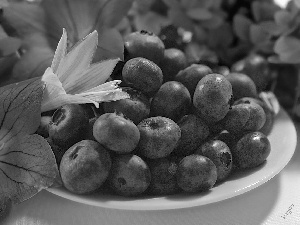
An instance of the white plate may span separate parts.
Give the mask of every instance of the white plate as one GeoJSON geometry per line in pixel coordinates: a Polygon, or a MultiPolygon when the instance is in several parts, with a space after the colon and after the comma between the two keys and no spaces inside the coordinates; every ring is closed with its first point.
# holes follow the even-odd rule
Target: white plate
{"type": "Polygon", "coordinates": [[[108,208],[132,210],[160,210],[185,208],[209,204],[220,201],[240,195],[257,187],[263,184],[272,178],[282,170],[288,163],[292,157],[295,150],[297,141],[296,130],[293,123],[290,118],[284,110],[280,110],[279,114],[277,115],[273,129],[269,137],[271,144],[271,152],[267,159],[266,163],[255,169],[237,174],[233,175],[225,182],[214,187],[208,192],[197,194],[180,194],[163,197],[128,198],[116,196],[96,194],[87,196],[79,195],[75,195],[62,188],[53,188],[47,190],[52,193],[67,199],[86,204],[91,205],[108,208]]]}

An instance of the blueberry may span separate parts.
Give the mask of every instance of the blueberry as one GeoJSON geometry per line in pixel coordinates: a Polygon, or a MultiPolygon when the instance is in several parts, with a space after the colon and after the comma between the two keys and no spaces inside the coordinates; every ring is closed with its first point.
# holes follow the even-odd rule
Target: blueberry
{"type": "Polygon", "coordinates": [[[43,116],[42,115],[40,124],[36,132],[38,134],[45,138],[49,137],[49,125],[51,120],[51,116],[43,116]]]}
{"type": "Polygon", "coordinates": [[[179,188],[177,184],[176,177],[176,175],[178,167],[178,161],[176,157],[164,157],[166,158],[162,158],[153,160],[148,160],[147,162],[150,169],[151,175],[151,181],[149,186],[147,192],[148,193],[152,195],[168,195],[178,193],[180,189],[179,188]]]}
{"type": "Polygon", "coordinates": [[[206,142],[200,146],[195,153],[195,154],[199,154],[207,157],[213,161],[217,168],[217,182],[219,182],[225,180],[230,174],[231,173],[233,164],[232,163],[232,156],[231,152],[229,148],[223,141],[217,140],[211,140],[206,142]]]}
{"type": "Polygon", "coordinates": [[[95,191],[100,188],[107,178],[109,174],[111,167],[111,159],[108,150],[98,143],[94,141],[90,140],[82,140],[69,148],[65,153],[62,158],[60,165],[60,172],[63,184],[67,189],[74,193],[79,194],[87,194],[95,191]]]}
{"type": "Polygon", "coordinates": [[[178,186],[186,192],[200,192],[207,191],[213,187],[216,182],[217,178],[217,169],[214,163],[208,158],[204,156],[196,154],[192,154],[185,157],[180,161],[176,175],[178,186]]]}
{"type": "Polygon", "coordinates": [[[185,69],[187,65],[187,60],[184,52],[176,48],[169,48],[164,51],[164,57],[159,65],[162,70],[164,79],[164,81],[169,81],[173,80],[177,73],[181,70],[185,69]]]}
{"type": "Polygon", "coordinates": [[[186,86],[192,97],[193,95],[198,82],[205,76],[212,73],[212,72],[211,68],[205,65],[201,64],[193,64],[178,72],[175,77],[174,80],[182,83],[186,86]]]}
{"type": "Polygon", "coordinates": [[[140,57],[136,57],[127,61],[124,66],[122,72],[122,76],[127,85],[140,91],[141,91],[148,96],[153,96],[158,90],[162,84],[163,80],[163,76],[161,68],[155,63],[152,61],[145,58],[140,57]]]}
{"type": "Polygon", "coordinates": [[[148,166],[144,160],[138,156],[133,154],[127,154],[125,155],[119,155],[115,157],[112,163],[111,171],[108,178],[108,184],[113,191],[118,194],[124,196],[136,196],[141,194],[146,191],[150,183],[151,179],[151,175],[150,170],[148,166]]]}
{"type": "Polygon", "coordinates": [[[232,97],[232,87],[231,83],[227,80],[225,76],[218,74],[208,74],[199,81],[195,90],[193,98],[193,103],[197,110],[199,116],[209,123],[213,123],[217,122],[221,120],[225,117],[228,112],[230,108],[230,101],[232,97]]]}
{"type": "Polygon", "coordinates": [[[165,117],[158,116],[156,117],[150,117],[145,119],[138,124],[138,128],[140,132],[140,139],[139,143],[137,147],[137,154],[138,154],[144,157],[152,159],[161,158],[168,156],[173,151],[177,144],[181,136],[181,131],[178,125],[174,121],[170,119],[165,117]]]}
{"type": "Polygon", "coordinates": [[[233,72],[238,72],[243,73],[249,76],[254,82],[257,88],[258,93],[266,89],[267,86],[271,79],[271,75],[269,65],[267,59],[266,60],[263,56],[256,54],[251,54],[246,57],[238,61],[232,65],[231,70],[233,72]]]}
{"type": "Polygon", "coordinates": [[[254,82],[248,75],[242,73],[238,73],[237,72],[233,73],[229,73],[226,77],[227,80],[231,83],[233,92],[233,96],[235,100],[237,100],[244,97],[251,97],[256,98],[258,95],[256,86],[254,82]]]}
{"type": "Polygon", "coordinates": [[[172,154],[174,154],[180,156],[186,156],[191,154],[195,152],[195,151],[204,141],[208,136],[210,132],[208,126],[202,119],[197,116],[192,114],[190,114],[183,116],[177,123],[181,130],[181,137],[176,147],[173,151],[172,154]]]}
{"type": "Polygon", "coordinates": [[[84,139],[86,133],[88,129],[89,121],[88,115],[85,110],[81,105],[75,104],[69,104],[61,107],[56,110],[52,116],[51,120],[49,124],[49,136],[52,140],[54,144],[68,148],[77,142],[84,139]]]}
{"type": "Polygon", "coordinates": [[[125,118],[121,115],[117,115],[116,113],[105,113],[98,118],[95,122],[93,126],[93,135],[98,142],[107,148],[115,152],[120,153],[128,153],[133,151],[137,145],[139,141],[140,137],[140,133],[136,125],[131,121],[125,118]]]}
{"type": "Polygon", "coordinates": [[[176,122],[182,117],[187,114],[190,109],[192,102],[190,94],[188,90],[182,83],[175,81],[168,81],[163,84],[158,91],[153,97],[151,102],[150,111],[151,116],[161,116],[170,118],[176,122]]]}
{"type": "Polygon", "coordinates": [[[231,133],[235,133],[235,134],[248,132],[253,131],[257,131],[261,129],[264,125],[266,121],[266,115],[262,107],[259,105],[253,102],[254,103],[248,104],[243,103],[241,104],[233,105],[232,107],[223,120],[225,129],[229,132],[231,133]]]}
{"type": "Polygon", "coordinates": [[[152,61],[156,63],[157,64],[163,59],[164,55],[165,46],[161,39],[156,35],[153,33],[143,30],[139,31],[133,32],[124,37],[125,53],[125,61],[129,60],[130,59],[138,57],[142,57],[152,61]]]}
{"type": "Polygon", "coordinates": [[[270,141],[268,140],[267,136],[260,132],[251,132],[246,134],[241,138],[237,142],[235,147],[231,150],[233,157],[233,163],[239,167],[237,168],[243,169],[252,168],[256,167],[260,165],[266,160],[270,153],[271,149],[270,141]]]}
{"type": "Polygon", "coordinates": [[[137,124],[149,116],[150,112],[150,102],[149,98],[144,95],[141,91],[138,91],[132,88],[123,88],[123,92],[124,91],[129,94],[129,98],[118,100],[117,101],[105,102],[103,104],[105,114],[106,113],[110,113],[114,112],[123,114],[124,116],[132,121],[136,124],[137,124]]]}

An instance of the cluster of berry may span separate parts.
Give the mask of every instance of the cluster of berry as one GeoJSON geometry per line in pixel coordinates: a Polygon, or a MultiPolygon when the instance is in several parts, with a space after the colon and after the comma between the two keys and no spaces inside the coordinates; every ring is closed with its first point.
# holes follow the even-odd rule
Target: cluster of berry
{"type": "Polygon", "coordinates": [[[197,192],[209,190],[217,183],[224,182],[234,171],[254,168],[264,163],[270,153],[271,147],[267,136],[273,127],[274,113],[263,100],[259,98],[259,92],[253,80],[246,74],[234,72],[223,74],[214,72],[209,66],[202,64],[189,64],[184,53],[180,49],[172,48],[166,49],[163,41],[157,35],[144,31],[130,33],[124,38],[125,60],[117,65],[110,79],[122,79],[122,89],[128,93],[129,98],[111,102],[104,102],[98,110],[92,105],[65,105],[53,112],[46,112],[42,117],[41,125],[37,132],[48,139],[58,162],[63,185],[73,193],[82,194],[106,190],[125,196],[136,196],[141,194],[160,195],[174,194],[182,191],[189,192],[197,192]]]}

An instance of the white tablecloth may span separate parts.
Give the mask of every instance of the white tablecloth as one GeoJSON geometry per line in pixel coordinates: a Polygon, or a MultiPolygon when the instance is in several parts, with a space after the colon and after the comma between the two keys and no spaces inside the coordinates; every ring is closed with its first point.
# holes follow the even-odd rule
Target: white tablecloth
{"type": "Polygon", "coordinates": [[[289,163],[279,174],[269,181],[257,188],[239,196],[226,200],[208,205],[185,209],[158,211],[130,211],[107,209],[74,202],[57,196],[44,190],[34,197],[13,208],[5,221],[0,222],[4,225],[111,225],[196,225],[257,225],[261,224],[280,225],[295,225],[300,224],[300,124],[297,124],[298,142],[295,154],[289,163]]]}

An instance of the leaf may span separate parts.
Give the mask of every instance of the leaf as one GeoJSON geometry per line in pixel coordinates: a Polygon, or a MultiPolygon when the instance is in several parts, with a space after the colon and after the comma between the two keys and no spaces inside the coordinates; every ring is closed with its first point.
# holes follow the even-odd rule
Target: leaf
{"type": "Polygon", "coordinates": [[[136,29],[139,30],[146,30],[153,33],[158,35],[160,32],[162,27],[164,27],[172,23],[171,22],[169,19],[169,18],[162,16],[154,12],[153,12],[150,11],[145,14],[136,14],[134,17],[134,24],[136,29]]]}
{"type": "Polygon", "coordinates": [[[101,27],[99,26],[106,28],[114,27],[126,16],[134,1],[135,0],[121,0],[123,1],[117,0],[109,0],[111,1],[104,0],[106,1],[101,0],[103,1],[105,5],[99,10],[100,14],[98,18],[98,23],[95,27],[101,27]]]}
{"type": "Polygon", "coordinates": [[[299,9],[300,7],[300,1],[298,0],[293,0],[295,4],[299,9]]]}
{"type": "Polygon", "coordinates": [[[200,25],[202,24],[199,24],[195,26],[194,29],[193,35],[193,39],[200,43],[206,43],[206,42],[208,39],[209,34],[207,30],[202,26],[200,25]]]}
{"type": "MultiPolygon", "coordinates": [[[[29,3],[25,1],[20,2],[10,2],[10,5],[3,10],[3,16],[8,23],[15,29],[17,33],[22,39],[26,39],[27,36],[31,36],[35,32],[42,33],[45,37],[49,38],[48,41],[52,42],[56,42],[60,38],[60,34],[55,33],[57,32],[52,32],[52,27],[56,25],[52,23],[52,26],[45,26],[46,22],[46,17],[45,13],[39,4],[29,3]]],[[[32,45],[36,46],[34,42],[31,42],[32,45]]],[[[61,32],[61,30],[58,31],[61,32]]]]}
{"type": "Polygon", "coordinates": [[[10,78],[10,71],[11,71],[13,67],[19,59],[19,55],[16,53],[15,53],[8,56],[0,58],[0,85],[2,85],[3,86],[5,81],[10,78]]]}
{"type": "Polygon", "coordinates": [[[8,6],[9,4],[7,0],[0,0],[0,9],[1,9],[8,6]]]}
{"type": "Polygon", "coordinates": [[[52,185],[57,175],[57,165],[50,146],[46,140],[39,135],[33,134],[39,126],[41,113],[41,104],[44,86],[40,79],[32,79],[23,82],[5,86],[0,89],[0,147],[0,192],[5,196],[11,199],[14,204],[19,203],[33,196],[40,191],[52,185]]]}
{"type": "Polygon", "coordinates": [[[258,24],[261,28],[263,30],[269,34],[275,36],[277,36],[281,34],[282,30],[280,26],[273,21],[263,21],[265,22],[261,22],[258,24]]]}
{"type": "Polygon", "coordinates": [[[187,10],[187,12],[186,12],[188,16],[189,17],[194,20],[198,21],[207,20],[211,19],[213,16],[211,12],[207,9],[203,8],[194,8],[187,10]]]}
{"type": "Polygon", "coordinates": [[[69,34],[68,47],[72,46],[91,32],[97,30],[99,34],[98,47],[94,60],[100,61],[110,58],[118,58],[123,59],[124,50],[122,37],[118,30],[115,28],[126,15],[134,0],[84,0],[45,0],[40,3],[30,3],[27,1],[15,2],[11,2],[9,7],[5,8],[4,15],[5,20],[16,30],[18,35],[22,38],[22,46],[26,51],[22,58],[20,64],[17,65],[11,82],[23,80],[37,75],[41,76],[40,72],[36,73],[47,60],[48,63],[49,55],[53,53],[61,36],[61,33],[64,27],[69,34]],[[43,50],[36,50],[40,48],[43,50]]]}
{"type": "Polygon", "coordinates": [[[231,45],[234,39],[234,37],[231,25],[228,23],[223,23],[223,24],[215,29],[210,30],[208,40],[209,46],[211,46],[214,48],[221,46],[223,47],[227,47],[231,45]]]}
{"type": "MultiPolygon", "coordinates": [[[[57,24],[53,28],[53,30],[56,34],[64,28],[66,29],[69,35],[69,40],[72,45],[76,43],[83,38],[96,29],[99,34],[99,38],[105,35],[105,44],[110,43],[108,47],[100,46],[100,48],[110,53],[103,56],[105,57],[98,60],[108,59],[108,56],[123,58],[123,48],[118,48],[121,46],[116,44],[116,40],[120,41],[120,37],[116,38],[116,33],[111,37],[111,28],[115,27],[127,14],[128,11],[131,7],[133,0],[125,0],[121,1],[115,0],[84,0],[86,1],[78,0],[48,0],[42,2],[42,7],[46,13],[48,24],[57,24]],[[107,35],[106,32],[110,32],[107,35]]],[[[100,38],[98,43],[101,44],[100,38]]]]}
{"type": "Polygon", "coordinates": [[[270,39],[270,35],[259,25],[255,24],[252,24],[250,27],[250,38],[251,42],[255,45],[256,44],[260,44],[260,43],[268,41],[270,39]]]}
{"type": "Polygon", "coordinates": [[[168,13],[168,17],[172,22],[172,24],[178,27],[181,27],[185,29],[190,31],[193,30],[193,22],[186,14],[179,1],[175,0],[163,0],[163,1],[169,8],[168,13]]]}
{"type": "Polygon", "coordinates": [[[197,8],[210,8],[214,6],[215,6],[218,1],[214,0],[200,0],[202,1],[196,0],[180,0],[182,6],[186,8],[186,9],[197,8]]]}
{"type": "Polygon", "coordinates": [[[49,48],[36,47],[29,50],[28,50],[14,66],[12,73],[10,77],[6,82],[6,84],[8,84],[18,82],[35,77],[40,77],[44,73],[45,69],[51,65],[51,61],[53,57],[53,50],[49,48]]]}
{"type": "MultiPolygon", "coordinates": [[[[170,8],[176,9],[178,10],[182,10],[181,5],[188,5],[186,4],[181,4],[180,1],[174,0],[161,0],[170,8]]],[[[188,0],[189,2],[191,1],[189,0],[188,0]]]]}
{"type": "Polygon", "coordinates": [[[191,42],[186,46],[185,51],[186,56],[189,63],[190,64],[194,63],[198,63],[202,61],[208,61],[212,63],[218,63],[218,58],[215,52],[208,48],[208,46],[204,45],[199,45],[199,44],[195,42],[191,42]]]}
{"type": "Polygon", "coordinates": [[[8,37],[7,33],[5,31],[1,25],[0,27],[0,40],[8,37]]]}
{"type": "Polygon", "coordinates": [[[297,14],[295,15],[292,13],[284,9],[285,10],[280,10],[275,14],[274,19],[277,25],[280,27],[282,35],[288,35],[295,31],[298,27],[299,26],[299,22],[297,20],[297,14]]]}
{"type": "Polygon", "coordinates": [[[285,27],[283,26],[287,26],[290,22],[291,24],[292,18],[291,14],[287,11],[283,9],[275,13],[274,18],[275,22],[279,25],[285,27]]]}
{"type": "Polygon", "coordinates": [[[288,36],[281,36],[275,43],[274,49],[275,53],[277,53],[278,54],[281,61],[289,63],[300,63],[300,40],[294,37],[288,36]]]}
{"type": "Polygon", "coordinates": [[[1,39],[0,40],[0,75],[1,79],[7,79],[8,75],[16,62],[19,60],[19,55],[17,52],[17,51],[20,47],[21,43],[19,39],[7,36],[1,39]]]}
{"type": "Polygon", "coordinates": [[[255,20],[256,22],[260,22],[268,20],[272,20],[274,19],[274,15],[279,9],[280,11],[280,7],[275,4],[272,2],[271,2],[253,1],[251,7],[252,12],[255,20]]]}
{"type": "Polygon", "coordinates": [[[187,17],[187,16],[182,10],[175,8],[170,8],[168,12],[168,16],[171,20],[174,26],[181,27],[187,30],[192,31],[193,29],[193,23],[191,19],[187,17]]]}
{"type": "Polygon", "coordinates": [[[252,23],[252,21],[244,16],[239,14],[238,14],[234,16],[233,21],[233,27],[234,31],[239,38],[244,41],[249,41],[249,33],[250,27],[252,23]]]}
{"type": "Polygon", "coordinates": [[[0,57],[7,56],[13,54],[20,48],[21,44],[21,43],[20,39],[12,37],[8,37],[0,40],[0,57]]]}
{"type": "Polygon", "coordinates": [[[209,29],[215,29],[219,27],[224,23],[225,23],[223,17],[217,14],[213,14],[212,18],[208,19],[209,20],[202,21],[200,22],[203,27],[209,29]]]}
{"type": "Polygon", "coordinates": [[[113,28],[110,29],[107,29],[103,32],[99,34],[98,44],[97,49],[95,53],[94,60],[92,61],[96,62],[113,58],[119,58],[124,61],[124,48],[123,39],[120,33],[117,29],[113,28]]]}

